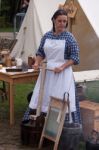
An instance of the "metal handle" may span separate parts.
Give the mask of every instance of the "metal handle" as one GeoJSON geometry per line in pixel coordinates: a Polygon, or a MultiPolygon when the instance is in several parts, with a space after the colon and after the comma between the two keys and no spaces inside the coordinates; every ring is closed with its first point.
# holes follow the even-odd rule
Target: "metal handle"
{"type": "Polygon", "coordinates": [[[69,123],[72,123],[72,117],[70,107],[70,106],[69,93],[67,92],[65,92],[63,97],[63,101],[65,101],[66,100],[65,96],[66,98],[66,94],[67,94],[67,101],[68,109],[69,119],[69,123]]]}

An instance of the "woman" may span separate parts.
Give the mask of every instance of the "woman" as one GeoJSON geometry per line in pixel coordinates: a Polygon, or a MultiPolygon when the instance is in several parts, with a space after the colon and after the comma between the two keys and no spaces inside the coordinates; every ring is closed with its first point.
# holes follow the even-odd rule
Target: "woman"
{"type": "MultiPolygon", "coordinates": [[[[38,69],[42,60],[46,59],[47,61],[47,67],[45,83],[44,88],[44,94],[43,99],[42,112],[46,113],[48,109],[48,107],[50,100],[50,96],[53,96],[62,99],[65,92],[68,92],[69,94],[70,105],[70,109],[72,113],[72,120],[75,122],[79,122],[79,116],[76,110],[76,105],[75,90],[75,86],[72,69],[72,65],[76,65],[79,64],[79,48],[77,43],[74,37],[70,32],[66,31],[66,28],[68,24],[68,20],[67,13],[63,10],[57,10],[54,14],[52,18],[53,28],[52,30],[48,32],[42,37],[41,42],[36,55],[36,60],[34,65],[34,69],[38,69]],[[49,70],[53,70],[54,71],[49,71],[49,70]]],[[[39,75],[36,85],[34,89],[33,95],[32,95],[28,110],[25,114],[23,121],[27,120],[31,109],[36,109],[37,107],[38,98],[40,86],[40,79],[41,75],[39,75]]]]}

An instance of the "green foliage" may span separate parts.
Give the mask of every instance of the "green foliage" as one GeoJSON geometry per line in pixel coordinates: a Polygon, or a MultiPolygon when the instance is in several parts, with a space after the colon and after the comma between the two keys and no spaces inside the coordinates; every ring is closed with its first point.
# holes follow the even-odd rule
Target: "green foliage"
{"type": "Polygon", "coordinates": [[[1,29],[0,27],[0,32],[13,32],[13,30],[14,30],[12,26],[10,24],[10,27],[6,27],[4,26],[3,28],[3,25],[1,29]]]}
{"type": "Polygon", "coordinates": [[[99,87],[99,81],[91,81],[86,83],[87,88],[86,91],[86,95],[87,99],[91,100],[92,101],[98,102],[99,104],[99,89],[98,91],[99,87]]]}
{"type": "Polygon", "coordinates": [[[16,14],[18,7],[19,1],[21,0],[2,0],[1,3],[0,13],[0,17],[2,17],[0,20],[0,27],[8,26],[8,24],[13,24],[13,19],[15,14],[16,14]]]}

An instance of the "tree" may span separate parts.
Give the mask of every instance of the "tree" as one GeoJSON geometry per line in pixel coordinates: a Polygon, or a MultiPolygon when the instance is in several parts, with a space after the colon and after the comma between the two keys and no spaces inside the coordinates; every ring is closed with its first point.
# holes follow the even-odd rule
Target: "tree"
{"type": "Polygon", "coordinates": [[[5,19],[5,22],[10,23],[12,24],[13,22],[14,15],[15,15],[18,9],[18,7],[20,0],[0,0],[1,4],[0,15],[1,18],[5,19]]]}

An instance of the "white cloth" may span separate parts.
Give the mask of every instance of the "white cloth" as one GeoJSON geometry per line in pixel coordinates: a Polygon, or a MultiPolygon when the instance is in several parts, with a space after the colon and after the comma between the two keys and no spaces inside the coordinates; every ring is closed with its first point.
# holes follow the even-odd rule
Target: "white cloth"
{"type": "MultiPolygon", "coordinates": [[[[63,96],[65,92],[69,92],[70,108],[70,109],[72,112],[76,110],[75,101],[75,89],[74,80],[73,76],[72,67],[69,67],[60,73],[55,73],[52,71],[47,70],[46,73],[45,83],[44,88],[44,92],[43,101],[42,110],[43,112],[47,112],[49,103],[50,101],[50,96],[53,96],[58,98],[63,99],[63,96]]],[[[65,40],[58,40],[46,39],[44,47],[44,51],[46,56],[47,62],[47,68],[50,69],[55,69],[53,68],[58,67],[65,63],[68,60],[64,60],[64,54],[65,44],[65,40]]],[[[35,87],[34,90],[30,103],[29,107],[36,110],[37,106],[39,91],[40,87],[41,73],[40,73],[35,87]]]]}

